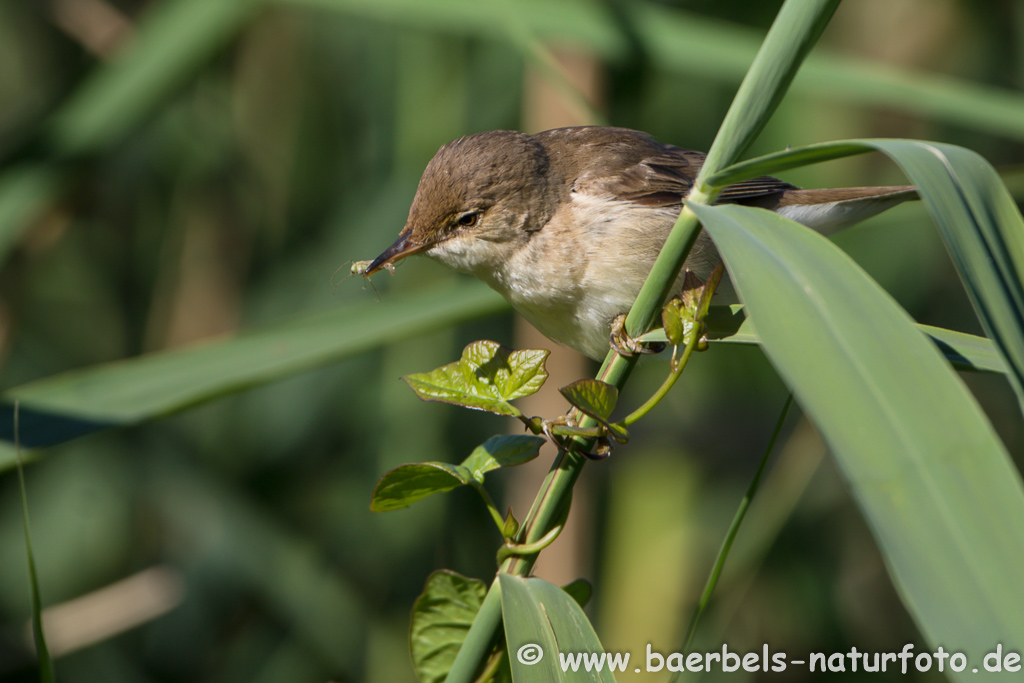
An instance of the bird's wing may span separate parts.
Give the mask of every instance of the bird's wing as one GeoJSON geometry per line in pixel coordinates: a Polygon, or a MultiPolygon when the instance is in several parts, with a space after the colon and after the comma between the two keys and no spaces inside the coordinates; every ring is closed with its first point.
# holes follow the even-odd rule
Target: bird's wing
{"type": "MultiPolygon", "coordinates": [[[[574,185],[575,189],[587,192],[605,192],[613,196],[648,206],[679,206],[683,197],[689,192],[705,158],[705,154],[651,141],[650,152],[637,158],[619,157],[620,164],[603,164],[581,174],[574,185]],[[595,172],[598,167],[603,172],[595,172]]],[[[797,188],[793,185],[769,176],[764,176],[728,186],[719,194],[717,203],[747,203],[751,200],[766,199],[797,188]]]]}

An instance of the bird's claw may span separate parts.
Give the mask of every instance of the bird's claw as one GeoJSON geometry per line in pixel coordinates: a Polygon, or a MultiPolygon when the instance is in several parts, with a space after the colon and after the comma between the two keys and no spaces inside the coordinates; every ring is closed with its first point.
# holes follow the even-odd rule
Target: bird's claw
{"type": "MultiPolygon", "coordinates": [[[[543,434],[560,450],[565,448],[562,438],[555,434],[553,428],[560,426],[574,428],[579,426],[575,419],[567,415],[552,419],[544,419],[540,421],[540,428],[543,434]]],[[[597,437],[594,452],[579,450],[579,453],[592,460],[603,460],[611,454],[612,445],[606,436],[597,437]]]]}
{"type": "Polygon", "coordinates": [[[660,353],[667,346],[662,342],[654,342],[644,343],[630,337],[625,328],[626,314],[619,314],[612,322],[609,340],[610,346],[620,355],[626,357],[632,357],[636,355],[644,355],[660,353]]]}
{"type": "Polygon", "coordinates": [[[566,426],[573,427],[577,426],[574,420],[568,416],[561,416],[554,419],[544,419],[541,423],[541,429],[545,436],[554,444],[560,447],[560,442],[553,432],[553,428],[557,426],[566,426]]]}

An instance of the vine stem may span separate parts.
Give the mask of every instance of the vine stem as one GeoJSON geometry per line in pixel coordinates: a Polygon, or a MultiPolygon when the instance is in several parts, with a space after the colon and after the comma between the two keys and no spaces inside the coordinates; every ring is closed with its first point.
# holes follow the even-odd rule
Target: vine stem
{"type": "Polygon", "coordinates": [[[626,428],[643,417],[665,397],[679,378],[693,352],[699,343],[700,335],[694,333],[684,348],[684,352],[672,370],[655,393],[643,404],[623,419],[619,424],[626,428]]]}
{"type": "Polygon", "coordinates": [[[475,479],[471,479],[470,484],[482,498],[485,505],[497,526],[500,534],[504,532],[506,522],[497,508],[489,494],[480,482],[475,479]]]}

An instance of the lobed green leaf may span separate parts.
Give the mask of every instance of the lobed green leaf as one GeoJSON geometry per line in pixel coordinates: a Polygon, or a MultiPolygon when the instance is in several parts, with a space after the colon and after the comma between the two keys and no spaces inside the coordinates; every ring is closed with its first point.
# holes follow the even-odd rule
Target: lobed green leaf
{"type": "Polygon", "coordinates": [[[421,400],[441,402],[512,417],[517,417],[521,414],[519,410],[504,400],[478,394],[478,389],[465,381],[460,363],[456,362],[427,373],[416,373],[402,378],[421,400]]]}
{"type": "Polygon", "coordinates": [[[550,352],[546,350],[524,350],[512,351],[492,341],[483,340],[470,344],[464,352],[462,362],[464,367],[471,372],[474,379],[484,388],[506,401],[530,395],[540,389],[548,375],[544,367],[545,362],[550,352]]]}
{"type": "Polygon", "coordinates": [[[549,376],[543,366],[549,353],[545,350],[532,350],[512,351],[492,341],[471,342],[464,350],[460,360],[429,372],[409,375],[402,378],[422,400],[443,402],[517,418],[522,413],[507,401],[535,393],[549,376]]]}

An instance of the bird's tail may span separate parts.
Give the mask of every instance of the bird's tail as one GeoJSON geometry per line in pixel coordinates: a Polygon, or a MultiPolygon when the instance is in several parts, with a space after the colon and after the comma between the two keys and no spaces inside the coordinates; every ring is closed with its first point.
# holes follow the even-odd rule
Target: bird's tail
{"type": "Polygon", "coordinates": [[[825,189],[794,189],[783,192],[775,209],[779,214],[812,228],[824,234],[829,234],[871,217],[903,202],[919,198],[916,188],[912,186],[888,186],[884,187],[864,187],[825,189]]]}

